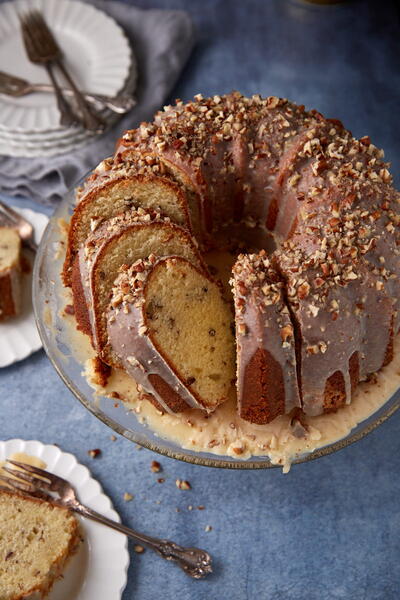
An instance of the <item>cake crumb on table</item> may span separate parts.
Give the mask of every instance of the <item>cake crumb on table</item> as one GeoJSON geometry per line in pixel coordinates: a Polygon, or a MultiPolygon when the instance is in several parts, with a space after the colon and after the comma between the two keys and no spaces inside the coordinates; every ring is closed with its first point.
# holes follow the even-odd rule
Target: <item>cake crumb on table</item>
{"type": "Polygon", "coordinates": [[[134,545],[134,551],[139,554],[143,553],[144,551],[145,553],[145,548],[143,546],[139,545],[134,545]]]}
{"type": "Polygon", "coordinates": [[[176,485],[178,489],[185,490],[189,490],[191,489],[191,485],[188,481],[179,479],[176,480],[176,485]]]}
{"type": "Polygon", "coordinates": [[[205,532],[209,532],[212,531],[212,526],[210,525],[206,525],[205,529],[204,530],[205,532]]]}
{"type": "Polygon", "coordinates": [[[157,473],[161,471],[162,469],[162,468],[159,462],[154,460],[151,463],[151,467],[150,467],[152,472],[157,473]]]}
{"type": "Polygon", "coordinates": [[[74,308],[72,304],[67,304],[64,309],[64,313],[67,315],[74,315],[75,313],[75,312],[74,308]]]}
{"type": "Polygon", "coordinates": [[[96,458],[100,456],[101,454],[101,450],[97,448],[95,449],[88,450],[88,455],[92,458],[96,458]]]}
{"type": "Polygon", "coordinates": [[[131,493],[127,492],[125,492],[123,496],[124,501],[128,502],[132,500],[134,497],[131,493]]]}

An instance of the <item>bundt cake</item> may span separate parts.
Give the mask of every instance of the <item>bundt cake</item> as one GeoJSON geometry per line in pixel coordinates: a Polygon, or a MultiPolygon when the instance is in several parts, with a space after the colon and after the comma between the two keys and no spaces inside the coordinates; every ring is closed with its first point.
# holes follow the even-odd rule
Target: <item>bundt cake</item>
{"type": "Polygon", "coordinates": [[[111,346],[120,359],[124,367],[144,389],[152,394],[163,408],[179,412],[190,406],[211,411],[227,399],[234,376],[234,338],[231,328],[232,313],[229,306],[222,297],[220,287],[189,261],[180,257],[171,257],[159,260],[151,254],[148,259],[138,260],[128,268],[125,264],[116,280],[108,313],[108,337],[111,346]]]}
{"type": "Polygon", "coordinates": [[[17,232],[10,228],[0,227],[0,321],[4,320],[10,317],[18,315],[21,303],[21,241],[17,232]]]}
{"type": "MultiPolygon", "coordinates": [[[[92,278],[85,297],[75,287],[74,296],[85,299],[90,311],[102,322],[100,335],[93,320],[87,328],[106,363],[115,352],[116,338],[109,344],[105,321],[112,285],[122,264],[129,265],[152,254],[162,259],[176,253],[193,263],[193,258],[157,242],[144,246],[136,239],[139,225],[124,229],[124,244],[140,247],[140,256],[132,253],[124,260],[113,261],[112,243],[101,242],[100,250],[94,249],[95,262],[102,256],[103,266],[97,269],[95,288],[90,250],[89,220],[108,218],[130,207],[129,193],[135,196],[134,208],[156,209],[178,224],[150,223],[148,228],[186,228],[187,245],[198,243],[200,250],[219,249],[220,232],[241,234],[243,248],[233,268],[232,282],[236,326],[237,354],[236,358],[238,409],[243,419],[262,425],[278,416],[299,409],[311,416],[334,410],[349,402],[356,385],[393,359],[393,338],[399,330],[400,266],[399,250],[400,195],[393,187],[383,152],[377,149],[366,136],[356,141],[341,123],[279,98],[244,97],[236,92],[207,99],[198,94],[191,103],[178,102],[156,114],[153,123],[142,123],[138,129],[126,132],[118,142],[114,158],[108,161],[87,181],[72,219],[68,251],[63,276],[67,285],[75,255],[79,250],[80,264],[75,280],[92,278]],[[134,192],[142,162],[150,161],[152,173],[146,172],[146,201],[134,192]],[[161,203],[163,184],[172,191],[167,211],[161,203]],[[131,191],[119,193],[121,200],[115,203],[112,189],[122,189],[121,179],[131,191]],[[177,214],[170,210],[176,197],[177,214]],[[100,271],[108,284],[100,285],[100,271]],[[92,288],[97,304],[94,312],[92,288]],[[108,255],[114,268],[108,269],[108,255]]],[[[189,385],[181,381],[183,406],[191,406],[189,385]]],[[[193,357],[201,363],[200,353],[193,347],[193,357]]],[[[117,253],[122,257],[126,246],[120,245],[117,253]]],[[[145,380],[144,392],[153,393],[145,380]]],[[[209,302],[210,313],[216,302],[209,302]]],[[[131,354],[140,362],[138,352],[131,354]]]]}

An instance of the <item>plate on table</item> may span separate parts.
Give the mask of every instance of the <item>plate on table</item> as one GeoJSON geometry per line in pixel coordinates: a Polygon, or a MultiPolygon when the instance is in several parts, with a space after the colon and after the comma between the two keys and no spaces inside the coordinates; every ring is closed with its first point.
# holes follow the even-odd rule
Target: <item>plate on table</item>
{"type": "MultiPolygon", "coordinates": [[[[72,557],[65,570],[63,578],[57,581],[48,597],[48,600],[119,600],[126,585],[129,560],[126,537],[116,531],[90,520],[79,517],[81,521],[85,540],[76,555],[72,557]]],[[[17,439],[0,441],[0,463],[12,455],[20,453],[38,458],[47,464],[46,469],[70,481],[74,487],[81,502],[111,519],[120,522],[119,516],[113,508],[111,501],[104,493],[100,485],[91,475],[87,467],[79,463],[73,455],[62,451],[54,445],[45,445],[38,441],[28,441],[17,439]]]]}
{"type": "MultiPolygon", "coordinates": [[[[50,83],[46,70],[41,66],[32,64],[27,58],[21,36],[18,15],[33,9],[39,10],[44,16],[62,48],[66,64],[79,88],[94,93],[115,96],[120,92],[131,95],[135,89],[137,71],[136,65],[129,42],[120,26],[109,16],[90,4],[76,0],[18,0],[0,4],[0,70],[35,83],[50,83]],[[104,39],[112,39],[112,45],[103,43],[104,39]]],[[[17,98],[0,93],[0,153],[15,156],[48,156],[66,152],[90,139],[94,134],[85,130],[81,126],[68,128],[61,127],[55,96],[49,93],[33,93],[17,98]]],[[[109,126],[119,117],[106,108],[100,113],[109,126]]]]}
{"type": "MultiPolygon", "coordinates": [[[[22,310],[20,315],[0,323],[0,367],[5,367],[25,358],[42,347],[42,344],[37,329],[32,304],[32,285],[33,255],[31,251],[23,249],[25,255],[29,254],[30,272],[23,274],[22,283],[22,310]]],[[[29,209],[13,207],[15,211],[19,213],[33,225],[34,229],[34,239],[38,246],[49,219],[45,214],[33,211],[29,209]]]]}

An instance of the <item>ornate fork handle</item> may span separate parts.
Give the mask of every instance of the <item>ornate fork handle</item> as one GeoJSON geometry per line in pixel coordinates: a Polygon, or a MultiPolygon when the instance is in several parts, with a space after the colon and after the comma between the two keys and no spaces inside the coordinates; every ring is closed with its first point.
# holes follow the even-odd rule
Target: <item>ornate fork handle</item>
{"type": "Polygon", "coordinates": [[[211,559],[210,555],[206,551],[196,548],[189,548],[183,547],[167,539],[159,540],[151,537],[152,549],[165,559],[177,562],[182,569],[190,576],[196,578],[201,578],[212,572],[211,559]]]}
{"type": "Polygon", "coordinates": [[[135,531],[121,524],[111,520],[93,510],[78,503],[68,504],[71,509],[85,517],[90,518],[98,522],[108,526],[126,535],[130,538],[154,551],[164,559],[175,562],[183,569],[185,573],[194,578],[199,579],[204,577],[212,572],[212,561],[211,557],[206,551],[196,548],[188,548],[182,547],[172,541],[165,539],[158,539],[135,531]]]}

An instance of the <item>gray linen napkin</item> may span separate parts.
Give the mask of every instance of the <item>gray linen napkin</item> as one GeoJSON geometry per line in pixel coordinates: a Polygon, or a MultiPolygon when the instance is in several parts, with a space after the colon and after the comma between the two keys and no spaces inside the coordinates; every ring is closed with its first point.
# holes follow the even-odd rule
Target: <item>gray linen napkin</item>
{"type": "Polygon", "coordinates": [[[50,204],[58,201],[73,184],[105,157],[110,155],[113,151],[116,140],[123,130],[137,126],[141,121],[150,119],[156,110],[162,106],[163,102],[173,86],[193,47],[193,28],[191,20],[185,12],[168,10],[144,10],[118,2],[105,2],[101,0],[91,2],[109,14],[122,26],[130,40],[137,59],[139,76],[138,87],[135,93],[138,103],[133,110],[116,123],[109,131],[69,154],[62,154],[54,157],[20,158],[0,156],[0,191],[7,195],[29,197],[44,204],[50,204]]]}

